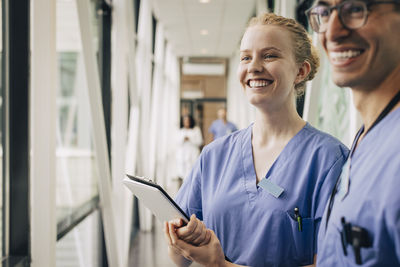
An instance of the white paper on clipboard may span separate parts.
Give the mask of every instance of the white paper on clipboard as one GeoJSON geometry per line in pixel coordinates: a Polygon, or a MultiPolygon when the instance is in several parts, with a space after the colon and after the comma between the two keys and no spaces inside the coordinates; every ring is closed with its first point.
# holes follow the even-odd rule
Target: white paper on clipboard
{"type": "Polygon", "coordinates": [[[185,224],[189,221],[189,218],[173,200],[162,188],[162,187],[152,182],[143,179],[139,177],[133,176],[127,174],[123,181],[123,183],[139,200],[144,206],[151,210],[151,211],[161,222],[168,221],[178,218],[182,218],[185,224]]]}

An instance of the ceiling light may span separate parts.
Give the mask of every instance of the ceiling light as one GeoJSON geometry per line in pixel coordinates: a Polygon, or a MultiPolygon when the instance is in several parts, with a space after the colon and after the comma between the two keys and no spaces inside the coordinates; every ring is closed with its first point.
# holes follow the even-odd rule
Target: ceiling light
{"type": "Polygon", "coordinates": [[[209,3],[211,1],[209,0],[199,0],[200,3],[209,3]]]}
{"type": "Polygon", "coordinates": [[[201,35],[208,35],[208,30],[204,29],[203,28],[200,32],[201,35]]]}

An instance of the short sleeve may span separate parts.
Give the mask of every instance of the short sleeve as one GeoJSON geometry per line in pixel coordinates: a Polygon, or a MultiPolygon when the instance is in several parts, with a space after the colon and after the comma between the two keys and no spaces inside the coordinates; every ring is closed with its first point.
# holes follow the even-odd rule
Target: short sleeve
{"type": "Polygon", "coordinates": [[[188,177],[185,179],[183,184],[179,190],[177,195],[175,199],[176,202],[181,208],[189,217],[194,213],[198,219],[203,220],[202,207],[202,201],[201,182],[202,170],[201,166],[202,158],[201,154],[198,160],[197,160],[188,177]]]}
{"type": "Polygon", "coordinates": [[[319,230],[324,213],[326,207],[327,207],[332,191],[334,188],[337,180],[341,173],[342,169],[347,157],[347,153],[343,153],[332,165],[328,171],[327,174],[323,180],[318,192],[317,196],[315,200],[314,227],[314,245],[315,243],[314,250],[315,255],[318,249],[317,243],[319,230]]]}

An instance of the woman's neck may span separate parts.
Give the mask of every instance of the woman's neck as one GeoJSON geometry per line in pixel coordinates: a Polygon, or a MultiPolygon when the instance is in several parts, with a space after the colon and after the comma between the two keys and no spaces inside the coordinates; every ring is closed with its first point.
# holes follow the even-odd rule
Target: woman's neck
{"type": "Polygon", "coordinates": [[[294,107],[290,108],[284,108],[278,111],[274,112],[263,112],[258,110],[256,115],[256,119],[253,128],[253,144],[261,146],[266,146],[273,145],[274,143],[283,141],[284,142],[291,139],[295,135],[304,127],[306,123],[298,114],[294,107]]]}

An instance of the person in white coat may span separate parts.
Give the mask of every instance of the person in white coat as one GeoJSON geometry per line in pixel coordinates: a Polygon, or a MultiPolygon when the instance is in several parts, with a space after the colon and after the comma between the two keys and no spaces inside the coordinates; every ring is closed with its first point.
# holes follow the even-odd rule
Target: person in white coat
{"type": "Polygon", "coordinates": [[[182,182],[184,178],[188,176],[189,173],[197,159],[200,153],[200,147],[203,142],[202,134],[200,128],[196,126],[193,117],[189,115],[186,115],[182,117],[181,127],[177,135],[177,151],[176,155],[177,167],[177,175],[180,181],[182,182]]]}

